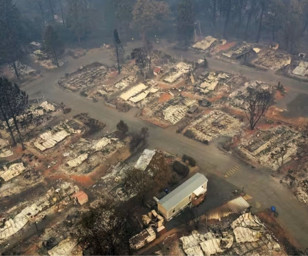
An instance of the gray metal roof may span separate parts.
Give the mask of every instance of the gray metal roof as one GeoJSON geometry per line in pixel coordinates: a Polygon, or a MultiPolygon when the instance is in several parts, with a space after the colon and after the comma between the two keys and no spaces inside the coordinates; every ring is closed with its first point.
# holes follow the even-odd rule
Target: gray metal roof
{"type": "Polygon", "coordinates": [[[184,198],[188,196],[194,191],[198,188],[205,183],[207,183],[208,179],[202,174],[201,173],[197,173],[194,175],[179,186],[160,200],[159,201],[159,202],[167,211],[171,209],[181,202],[184,198]]]}

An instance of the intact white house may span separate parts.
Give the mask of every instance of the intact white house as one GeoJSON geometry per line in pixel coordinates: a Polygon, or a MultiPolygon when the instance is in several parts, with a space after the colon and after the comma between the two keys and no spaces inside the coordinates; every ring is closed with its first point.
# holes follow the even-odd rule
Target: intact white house
{"type": "Polygon", "coordinates": [[[194,175],[168,194],[161,199],[157,201],[158,211],[168,220],[169,220],[190,204],[198,204],[203,200],[205,195],[207,191],[207,184],[208,180],[202,173],[197,173],[194,175]]]}

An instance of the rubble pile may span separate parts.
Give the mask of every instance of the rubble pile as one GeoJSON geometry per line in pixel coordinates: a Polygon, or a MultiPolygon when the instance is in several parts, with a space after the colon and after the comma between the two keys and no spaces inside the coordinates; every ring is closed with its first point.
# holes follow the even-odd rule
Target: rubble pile
{"type": "Polygon", "coordinates": [[[251,136],[248,140],[243,140],[239,148],[243,155],[253,162],[257,162],[274,170],[278,170],[281,166],[291,160],[296,154],[298,146],[297,145],[301,140],[302,137],[300,133],[290,128],[283,126],[279,126],[279,127],[267,130],[260,130],[255,134],[251,136]],[[283,146],[286,150],[281,154],[276,154],[283,146]]]}
{"type": "Polygon", "coordinates": [[[76,143],[70,145],[70,150],[62,154],[65,158],[65,164],[61,165],[59,169],[66,172],[85,173],[89,172],[101,165],[103,161],[116,151],[123,147],[123,143],[116,138],[112,137],[104,137],[97,140],[90,141],[82,138],[76,143]]]}
{"type": "Polygon", "coordinates": [[[222,85],[225,84],[230,77],[230,75],[226,73],[222,72],[210,72],[205,76],[201,76],[201,82],[202,83],[198,84],[197,89],[198,90],[200,94],[206,94],[210,92],[215,90],[218,85],[222,85]]]}
{"type": "Polygon", "coordinates": [[[259,219],[258,217],[249,213],[244,213],[235,220],[232,223],[229,227],[225,228],[219,232],[210,231],[205,233],[200,233],[197,231],[193,231],[191,235],[181,237],[182,247],[186,255],[204,255],[209,256],[223,253],[225,255],[246,255],[246,253],[260,255],[272,255],[273,253],[277,253],[281,255],[287,255],[259,219]]]}
{"type": "Polygon", "coordinates": [[[204,51],[213,46],[217,44],[218,40],[215,38],[211,36],[206,36],[204,39],[194,44],[192,47],[196,49],[202,50],[204,51]]]}
{"type": "Polygon", "coordinates": [[[67,76],[59,80],[58,83],[60,86],[65,88],[74,92],[78,91],[82,89],[87,89],[100,86],[103,85],[103,82],[108,70],[108,68],[102,64],[98,63],[92,63],[92,64],[82,67],[77,71],[67,75],[67,76]]]}
{"type": "Polygon", "coordinates": [[[121,91],[125,89],[129,86],[135,82],[136,82],[136,76],[131,75],[127,75],[129,76],[126,76],[119,81],[114,84],[104,84],[103,86],[103,90],[100,90],[100,93],[104,95],[105,94],[107,93],[121,91]]]}
{"type": "Polygon", "coordinates": [[[82,131],[76,130],[69,126],[68,122],[64,122],[52,128],[52,130],[44,132],[45,133],[40,134],[38,138],[34,140],[35,141],[33,143],[35,147],[41,151],[44,151],[51,148],[55,147],[58,143],[62,141],[69,136],[74,133],[79,133],[82,131]]]}
{"type": "Polygon", "coordinates": [[[240,44],[239,44],[227,51],[222,53],[222,56],[231,59],[238,59],[240,58],[251,51],[253,47],[252,44],[251,44],[244,42],[240,44]]]}
{"type": "Polygon", "coordinates": [[[76,240],[70,237],[68,238],[63,240],[57,245],[48,251],[48,255],[50,256],[67,255],[76,255],[72,253],[76,247],[78,243],[76,240]]]}
{"type": "Polygon", "coordinates": [[[245,109],[245,99],[248,95],[247,88],[251,88],[257,90],[267,90],[271,91],[273,90],[273,86],[261,81],[249,81],[244,84],[244,86],[239,88],[234,91],[229,95],[229,99],[228,103],[230,106],[242,109],[245,109]]]}
{"type": "Polygon", "coordinates": [[[252,64],[257,67],[268,70],[268,69],[276,71],[281,69],[285,67],[286,66],[291,64],[291,56],[288,54],[279,50],[269,49],[262,49],[258,54],[256,58],[251,61],[251,65],[252,64]]]}
{"type": "Polygon", "coordinates": [[[308,62],[302,61],[300,61],[298,65],[298,66],[295,67],[292,72],[294,75],[302,77],[308,77],[308,62]]]}
{"type": "Polygon", "coordinates": [[[163,80],[163,81],[168,83],[171,84],[175,82],[180,78],[191,71],[192,67],[191,65],[184,62],[179,62],[173,67],[163,80]]]}
{"type": "Polygon", "coordinates": [[[26,168],[22,162],[18,162],[20,163],[14,163],[3,166],[2,171],[0,168],[0,179],[1,177],[4,181],[8,181],[21,174],[26,168]]]}
{"type": "Polygon", "coordinates": [[[203,115],[203,116],[190,124],[187,128],[185,134],[187,136],[206,143],[211,141],[216,138],[220,136],[233,136],[239,131],[242,124],[239,120],[219,110],[214,110],[207,114],[203,115]]]}
{"type": "Polygon", "coordinates": [[[170,123],[174,125],[184,118],[188,110],[188,108],[184,105],[173,105],[169,106],[163,110],[163,115],[165,120],[170,122],[170,123]]]}
{"type": "Polygon", "coordinates": [[[46,195],[41,197],[42,198],[35,199],[35,203],[31,204],[19,212],[12,218],[5,219],[3,223],[0,227],[0,243],[4,242],[19,231],[25,227],[27,223],[34,221],[43,217],[43,215],[37,216],[44,211],[48,210],[51,207],[57,203],[64,200],[64,199],[69,198],[70,195],[79,190],[78,187],[74,186],[69,183],[65,182],[60,184],[57,188],[52,188],[47,191],[46,195]]]}
{"type": "Polygon", "coordinates": [[[150,227],[145,229],[138,234],[129,239],[129,243],[131,248],[135,250],[137,250],[143,247],[147,244],[151,242],[156,239],[156,234],[152,227],[150,227]]]}
{"type": "Polygon", "coordinates": [[[13,152],[11,151],[9,147],[9,143],[8,140],[0,138],[0,158],[5,158],[13,155],[13,152]]]}

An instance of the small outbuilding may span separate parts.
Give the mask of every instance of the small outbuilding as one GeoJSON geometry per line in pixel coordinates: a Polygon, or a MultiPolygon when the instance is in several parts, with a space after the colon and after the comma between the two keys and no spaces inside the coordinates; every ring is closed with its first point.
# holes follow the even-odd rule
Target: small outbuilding
{"type": "Polygon", "coordinates": [[[182,210],[189,205],[195,205],[201,203],[203,200],[207,191],[207,184],[208,180],[202,173],[197,173],[190,178],[171,192],[161,199],[157,201],[158,211],[168,220],[169,220],[176,215],[182,210]]]}

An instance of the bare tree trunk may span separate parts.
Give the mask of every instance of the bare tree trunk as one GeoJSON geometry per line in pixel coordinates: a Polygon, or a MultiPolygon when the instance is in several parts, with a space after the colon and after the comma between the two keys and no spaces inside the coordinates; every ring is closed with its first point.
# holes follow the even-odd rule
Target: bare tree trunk
{"type": "Polygon", "coordinates": [[[216,0],[211,1],[213,2],[213,13],[212,11],[213,17],[212,18],[214,27],[216,27],[216,11],[217,7],[216,0]]]}
{"type": "Polygon", "coordinates": [[[20,80],[20,77],[16,64],[15,60],[12,64],[12,65],[14,69],[15,74],[18,80],[19,78],[20,80]]]}
{"type": "Polygon", "coordinates": [[[119,55],[119,49],[117,43],[115,43],[116,52],[117,64],[118,70],[118,74],[122,73],[121,72],[120,64],[119,55]]]}
{"type": "Polygon", "coordinates": [[[9,123],[9,121],[7,117],[5,112],[4,111],[2,107],[0,107],[1,113],[5,120],[5,122],[9,131],[13,144],[14,147],[16,144],[17,144],[15,138],[11,127],[9,123]]]}
{"type": "Polygon", "coordinates": [[[17,131],[21,145],[22,145],[22,148],[24,151],[25,147],[21,133],[19,129],[18,123],[16,119],[16,117],[17,116],[13,115],[13,119],[15,127],[17,131]]]}
{"type": "Polygon", "coordinates": [[[53,50],[53,54],[54,60],[58,68],[59,68],[59,63],[57,54],[54,48],[53,50]]]}
{"type": "Polygon", "coordinates": [[[48,0],[50,12],[52,17],[52,20],[55,21],[54,16],[55,15],[54,12],[53,4],[52,4],[51,0],[48,0]]]}
{"type": "Polygon", "coordinates": [[[263,16],[265,7],[265,3],[263,2],[261,2],[261,12],[259,22],[258,30],[256,40],[256,42],[259,42],[261,34],[263,22],[263,16]]]}
{"type": "Polygon", "coordinates": [[[255,8],[255,4],[256,4],[255,0],[252,0],[251,5],[251,9],[250,9],[248,14],[247,21],[245,29],[244,38],[246,40],[248,35],[248,31],[252,16],[253,13],[255,8]]]}
{"type": "Polygon", "coordinates": [[[65,26],[64,12],[63,9],[62,0],[59,0],[60,9],[61,13],[62,21],[63,26],[65,26]]]}
{"type": "Polygon", "coordinates": [[[223,37],[226,38],[227,27],[229,22],[231,7],[231,0],[226,0],[228,1],[227,3],[226,16],[224,26],[223,33],[223,37]]]}

